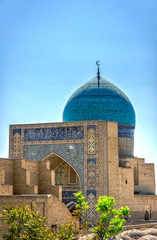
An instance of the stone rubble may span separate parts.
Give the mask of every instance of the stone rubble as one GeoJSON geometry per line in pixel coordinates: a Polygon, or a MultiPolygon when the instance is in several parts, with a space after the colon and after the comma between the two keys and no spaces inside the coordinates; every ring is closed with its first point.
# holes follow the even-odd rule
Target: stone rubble
{"type": "MultiPolygon", "coordinates": [[[[153,228],[148,228],[150,229],[141,230],[137,229],[129,230],[125,231],[118,235],[113,239],[117,240],[138,240],[136,239],[141,240],[157,240],[157,229],[153,228]]],[[[89,233],[89,234],[82,236],[80,236],[73,239],[75,240],[92,240],[95,234],[93,233],[89,233]]]]}

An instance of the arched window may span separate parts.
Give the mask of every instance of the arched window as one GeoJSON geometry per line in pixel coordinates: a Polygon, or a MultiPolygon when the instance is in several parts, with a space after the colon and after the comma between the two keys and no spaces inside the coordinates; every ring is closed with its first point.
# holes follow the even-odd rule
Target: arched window
{"type": "Polygon", "coordinates": [[[69,165],[69,169],[68,173],[69,171],[68,178],[68,183],[71,184],[77,184],[77,177],[76,173],[72,167],[70,166],[69,165]]]}

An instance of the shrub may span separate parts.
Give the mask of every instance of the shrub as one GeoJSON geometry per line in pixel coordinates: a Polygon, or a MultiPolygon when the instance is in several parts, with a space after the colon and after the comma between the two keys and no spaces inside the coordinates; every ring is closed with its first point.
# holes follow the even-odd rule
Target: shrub
{"type": "Polygon", "coordinates": [[[9,206],[10,207],[4,207],[3,213],[0,216],[2,221],[9,225],[9,229],[7,234],[3,234],[3,239],[9,240],[10,239],[14,240],[17,239],[23,240],[34,239],[39,240],[43,239],[44,240],[53,239],[54,235],[49,228],[45,225],[46,218],[41,216],[39,212],[35,212],[35,208],[34,206],[32,211],[29,206],[22,206],[20,205],[13,208],[9,206]]]}
{"type": "Polygon", "coordinates": [[[122,207],[119,209],[112,208],[116,203],[113,197],[101,196],[100,196],[97,202],[96,207],[96,211],[101,213],[100,218],[99,216],[99,221],[97,226],[93,228],[93,232],[94,231],[96,235],[94,238],[96,240],[110,239],[114,237],[114,236],[122,231],[123,225],[126,221],[124,218],[125,215],[126,217],[129,213],[129,208],[127,207],[122,207]]]}
{"type": "Polygon", "coordinates": [[[76,204],[74,212],[73,211],[74,215],[75,215],[79,218],[80,222],[80,226],[81,230],[85,230],[88,227],[86,219],[86,213],[89,207],[88,204],[89,203],[85,201],[85,197],[83,196],[81,191],[80,191],[76,193],[74,193],[74,195],[77,199],[77,204],[76,204]]]}
{"type": "Polygon", "coordinates": [[[123,224],[127,221],[124,218],[125,215],[126,217],[129,213],[129,208],[127,207],[122,207],[119,209],[112,208],[116,203],[113,197],[101,196],[101,198],[100,196],[96,205],[96,211],[101,213],[100,218],[99,216],[99,221],[97,226],[93,228],[93,232],[94,231],[96,235],[94,239],[100,240],[107,239],[111,239],[117,234],[121,232],[123,228],[123,224]]]}
{"type": "Polygon", "coordinates": [[[54,239],[59,240],[72,240],[75,235],[76,237],[77,232],[76,232],[73,224],[69,223],[61,225],[58,229],[52,230],[52,231],[54,235],[54,239]]]}
{"type": "Polygon", "coordinates": [[[29,206],[21,206],[21,205],[13,208],[9,206],[4,208],[3,212],[0,216],[2,221],[9,225],[9,229],[8,233],[4,234],[3,235],[3,239],[10,240],[42,240],[72,240],[72,239],[76,234],[75,229],[72,223],[69,223],[61,225],[58,229],[51,229],[45,224],[46,220],[46,217],[41,216],[39,212],[35,212],[35,205],[31,210],[29,206]]]}

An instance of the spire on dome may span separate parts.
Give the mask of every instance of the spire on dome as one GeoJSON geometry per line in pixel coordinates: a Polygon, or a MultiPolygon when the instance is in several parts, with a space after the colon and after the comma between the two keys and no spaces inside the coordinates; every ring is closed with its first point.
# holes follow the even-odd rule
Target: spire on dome
{"type": "Polygon", "coordinates": [[[98,67],[97,77],[98,81],[98,89],[99,87],[100,81],[100,77],[99,66],[102,64],[99,64],[99,60],[95,62],[97,63],[96,64],[98,67]]]}

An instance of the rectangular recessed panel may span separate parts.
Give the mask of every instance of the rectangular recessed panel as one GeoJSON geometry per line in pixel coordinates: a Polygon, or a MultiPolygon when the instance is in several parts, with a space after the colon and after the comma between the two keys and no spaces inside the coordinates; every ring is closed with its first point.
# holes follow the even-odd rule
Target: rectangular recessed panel
{"type": "Polygon", "coordinates": [[[76,173],[72,167],[69,167],[69,184],[77,184],[77,177],[76,173]]]}
{"type": "Polygon", "coordinates": [[[41,128],[25,129],[24,132],[24,141],[37,141],[54,140],[61,140],[78,139],[83,139],[84,135],[84,131],[83,126],[75,126],[73,127],[61,127],[45,128],[41,128]]]}

